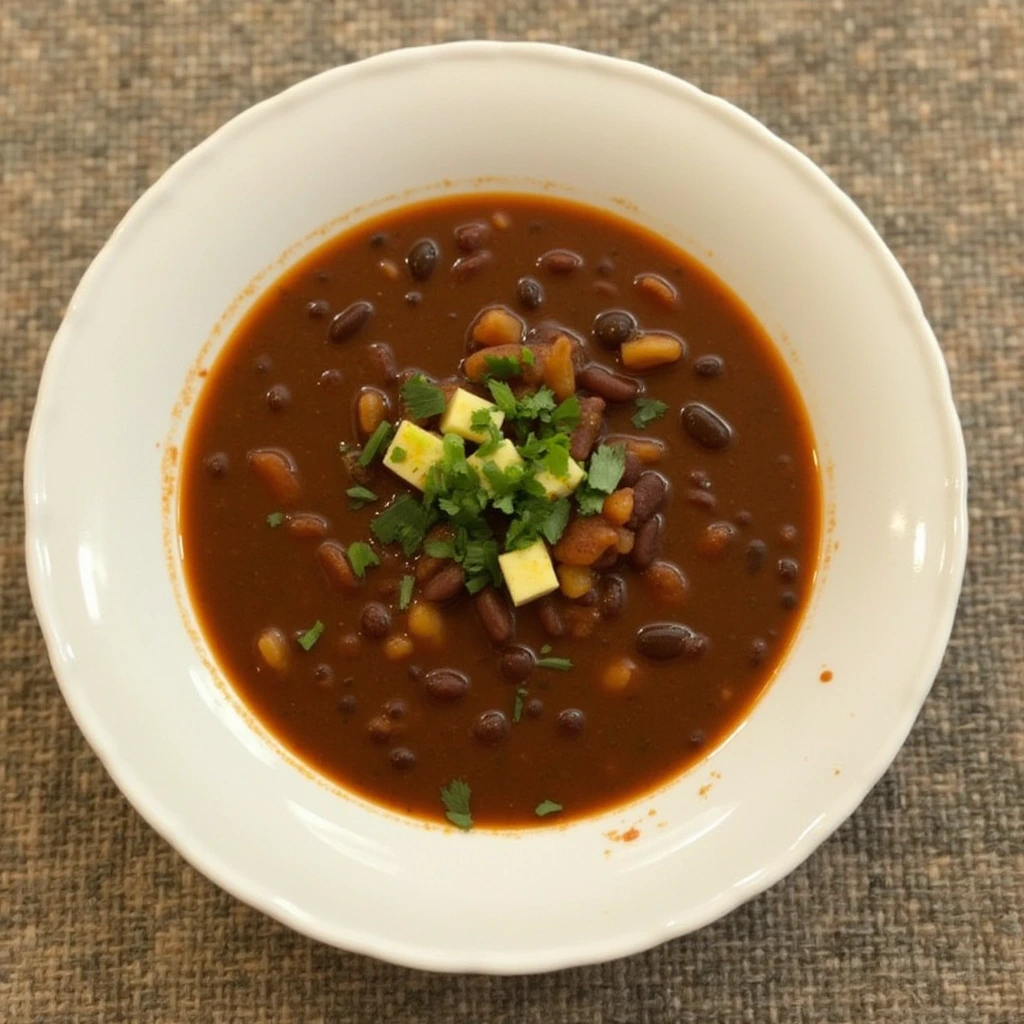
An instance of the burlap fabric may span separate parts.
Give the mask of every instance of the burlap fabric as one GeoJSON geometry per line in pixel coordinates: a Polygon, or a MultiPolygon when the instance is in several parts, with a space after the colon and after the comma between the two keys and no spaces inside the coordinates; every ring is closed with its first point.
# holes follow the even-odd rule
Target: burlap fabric
{"type": "Polygon", "coordinates": [[[1021,435],[1024,407],[1024,3],[905,0],[703,0],[693,4],[452,0],[441,4],[226,0],[9,0],[0,7],[0,749],[0,1021],[603,1022],[770,1022],[944,1024],[1024,1021],[1024,479],[1021,435]],[[652,63],[738,103],[809,154],[858,201],[894,250],[919,291],[950,365],[971,461],[971,553],[959,616],[943,671],[904,752],[850,822],[785,883],[698,935],[614,964],[531,978],[442,977],[397,968],[316,945],[241,905],[202,878],[149,829],[116,790],[77,731],[55,685],[29,603],[23,568],[21,470],[25,439],[44,354],[78,278],[129,205],[170,163],[236,112],[314,72],[397,46],[474,37],[549,39],[652,63]]]}

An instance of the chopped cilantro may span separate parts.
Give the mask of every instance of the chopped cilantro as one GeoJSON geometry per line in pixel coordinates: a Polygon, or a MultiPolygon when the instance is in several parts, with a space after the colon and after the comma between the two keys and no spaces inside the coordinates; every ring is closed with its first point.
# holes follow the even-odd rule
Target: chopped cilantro
{"type": "Polygon", "coordinates": [[[324,623],[318,619],[313,625],[298,638],[299,645],[306,651],[310,651],[320,638],[325,629],[324,623]]]}
{"type": "Polygon", "coordinates": [[[400,581],[399,592],[399,609],[404,611],[410,606],[415,583],[415,577],[411,575],[404,575],[400,581]]]}
{"type": "Polygon", "coordinates": [[[535,807],[535,814],[539,817],[545,817],[551,814],[560,812],[564,809],[562,805],[550,800],[544,800],[535,807]]]}
{"type": "Polygon", "coordinates": [[[367,488],[362,486],[354,486],[347,489],[345,493],[351,499],[350,506],[353,510],[357,510],[363,507],[364,505],[378,500],[378,496],[373,492],[367,488]]]}
{"type": "Polygon", "coordinates": [[[496,405],[507,417],[513,418],[517,416],[517,401],[508,384],[499,380],[492,379],[487,381],[487,386],[496,405]]]}
{"type": "Polygon", "coordinates": [[[592,516],[601,512],[606,495],[587,486],[582,486],[574,493],[578,509],[582,516],[592,516]]]}
{"type": "Polygon", "coordinates": [[[444,412],[446,405],[446,400],[442,389],[429,381],[421,374],[416,374],[407,381],[401,388],[401,395],[408,418],[415,420],[428,419],[444,412]]]}
{"type": "Polygon", "coordinates": [[[515,692],[512,719],[513,723],[520,723],[524,708],[525,700],[528,694],[527,688],[522,687],[518,687],[515,692]]]}
{"type": "Polygon", "coordinates": [[[492,422],[492,413],[490,408],[481,408],[472,412],[471,417],[471,428],[475,431],[480,432],[487,431],[492,422]]]}
{"type": "Polygon", "coordinates": [[[560,657],[546,656],[537,660],[536,665],[539,668],[543,668],[561,671],[569,671],[573,666],[571,659],[560,657]]]}
{"type": "MultiPolygon", "coordinates": [[[[519,358],[512,356],[498,356],[486,355],[484,359],[487,376],[500,380],[505,380],[516,377],[521,373],[522,365],[519,358]]],[[[522,362],[526,362],[525,355],[522,362]]],[[[529,351],[524,349],[524,353],[529,351]]]]}
{"type": "Polygon", "coordinates": [[[657,399],[640,397],[635,400],[636,410],[630,422],[639,429],[645,429],[647,425],[664,416],[668,408],[667,404],[657,399]]]}
{"type": "Polygon", "coordinates": [[[540,653],[543,655],[549,654],[553,649],[551,643],[545,643],[540,649],[540,653]]]}
{"type": "Polygon", "coordinates": [[[366,542],[358,541],[349,545],[347,551],[348,559],[356,576],[364,579],[367,568],[380,564],[380,559],[370,546],[366,542]]]}
{"type": "Polygon", "coordinates": [[[535,393],[525,395],[519,401],[518,418],[526,420],[546,419],[548,414],[552,413],[556,407],[554,392],[545,386],[541,386],[535,393]]]}
{"type": "Polygon", "coordinates": [[[593,455],[590,460],[588,471],[588,483],[591,488],[606,494],[612,493],[616,488],[623,474],[625,466],[625,447],[621,445],[610,445],[602,444],[593,455]]]}
{"type": "Polygon", "coordinates": [[[385,420],[380,423],[368,440],[358,460],[359,467],[368,467],[389,440],[393,431],[391,423],[385,420]]]}
{"type": "Polygon", "coordinates": [[[579,401],[576,395],[570,395],[551,413],[551,423],[556,431],[565,432],[571,432],[579,424],[581,413],[579,401]]]}
{"type": "Polygon", "coordinates": [[[520,359],[523,366],[533,366],[535,363],[535,357],[532,350],[524,347],[521,351],[520,355],[520,359]]]}
{"type": "Polygon", "coordinates": [[[516,516],[509,526],[505,540],[505,548],[509,551],[529,546],[541,536],[553,545],[560,538],[567,524],[569,515],[569,503],[566,498],[553,502],[546,497],[530,497],[519,502],[516,507],[516,516]]]}
{"type": "Polygon", "coordinates": [[[426,542],[425,547],[425,552],[430,556],[436,558],[442,558],[455,559],[455,546],[454,541],[448,540],[431,540],[426,542]]]}
{"type": "Polygon", "coordinates": [[[446,812],[445,816],[447,820],[461,829],[469,830],[473,824],[470,808],[471,789],[464,779],[455,779],[446,786],[441,787],[440,793],[442,802],[446,812]]]}
{"type": "Polygon", "coordinates": [[[406,461],[407,453],[405,449],[399,446],[396,446],[391,449],[390,457],[392,462],[398,464],[406,461]]]}
{"type": "Polygon", "coordinates": [[[383,543],[400,543],[406,556],[410,556],[419,548],[427,531],[433,522],[432,513],[419,502],[409,495],[405,494],[398,497],[372,520],[370,528],[376,538],[383,543]]]}
{"type": "Polygon", "coordinates": [[[504,438],[500,430],[495,424],[489,413],[487,413],[487,421],[483,429],[487,432],[487,437],[479,446],[475,454],[480,458],[486,458],[498,450],[504,438]]]}
{"type": "Polygon", "coordinates": [[[278,528],[285,520],[285,514],[279,511],[275,511],[267,515],[266,520],[267,525],[271,528],[274,529],[278,528]]]}

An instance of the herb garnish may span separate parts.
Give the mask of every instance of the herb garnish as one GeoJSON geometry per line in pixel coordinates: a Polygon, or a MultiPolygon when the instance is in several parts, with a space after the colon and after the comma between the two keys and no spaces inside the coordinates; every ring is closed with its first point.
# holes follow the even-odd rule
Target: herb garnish
{"type": "Polygon", "coordinates": [[[406,556],[411,556],[420,546],[427,531],[436,517],[425,506],[408,494],[402,494],[372,520],[370,527],[376,538],[382,543],[400,543],[406,556]]]}
{"type": "Polygon", "coordinates": [[[347,554],[353,571],[357,577],[364,578],[368,567],[380,565],[380,559],[370,546],[364,542],[358,541],[348,545],[347,554]]]}
{"type": "Polygon", "coordinates": [[[429,381],[421,374],[416,374],[401,387],[401,394],[408,417],[413,420],[424,420],[443,413],[446,406],[446,399],[442,389],[429,381]]]}
{"type": "Polygon", "coordinates": [[[616,489],[622,477],[625,467],[625,447],[621,445],[612,445],[602,444],[592,456],[589,463],[586,483],[577,489],[575,496],[580,514],[586,516],[594,515],[601,511],[605,497],[616,489]]]}
{"type": "Polygon", "coordinates": [[[569,658],[559,657],[548,656],[540,658],[536,662],[536,667],[556,670],[561,671],[568,671],[573,667],[573,663],[569,658]]]}
{"type": "Polygon", "coordinates": [[[399,446],[396,446],[391,449],[390,456],[392,463],[401,463],[405,461],[407,457],[407,453],[405,449],[399,446]]]}
{"type": "Polygon", "coordinates": [[[400,581],[399,590],[399,609],[403,611],[407,609],[410,605],[415,583],[415,577],[411,575],[404,575],[400,581]]]}
{"type": "Polygon", "coordinates": [[[446,811],[445,818],[460,829],[469,830],[473,824],[470,808],[471,789],[464,779],[456,779],[440,789],[441,799],[446,811]]]}
{"type": "Polygon", "coordinates": [[[522,687],[518,687],[515,692],[512,719],[513,723],[520,723],[524,708],[525,700],[528,694],[527,688],[522,687]]]}
{"type": "Polygon", "coordinates": [[[394,429],[391,423],[385,420],[381,422],[369,438],[358,460],[359,466],[364,468],[369,466],[380,451],[389,441],[394,429]]]}
{"type": "Polygon", "coordinates": [[[345,493],[351,499],[350,504],[350,509],[357,510],[361,508],[366,504],[373,502],[378,500],[378,496],[366,487],[356,485],[347,489],[345,493]]]}
{"type": "Polygon", "coordinates": [[[302,648],[306,651],[310,651],[320,638],[325,629],[324,623],[318,619],[308,630],[298,637],[297,641],[302,648]]]}
{"type": "Polygon", "coordinates": [[[274,529],[278,528],[285,520],[285,514],[279,511],[275,511],[267,515],[266,520],[267,525],[271,528],[274,529]]]}
{"type": "Polygon", "coordinates": [[[631,419],[632,424],[639,429],[645,429],[647,425],[664,416],[668,407],[666,403],[656,399],[639,397],[635,400],[636,410],[631,419]]]}
{"type": "Polygon", "coordinates": [[[535,807],[535,814],[539,817],[545,817],[551,814],[559,812],[563,810],[563,805],[550,800],[544,800],[535,807]]]}

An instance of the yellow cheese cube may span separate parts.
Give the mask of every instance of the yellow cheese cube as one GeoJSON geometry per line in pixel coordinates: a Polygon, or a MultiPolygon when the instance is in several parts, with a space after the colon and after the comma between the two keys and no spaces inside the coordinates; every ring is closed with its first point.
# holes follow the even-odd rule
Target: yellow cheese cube
{"type": "Polygon", "coordinates": [[[498,560],[506,584],[514,604],[520,606],[555,591],[559,585],[547,548],[543,541],[538,540],[528,547],[500,555],[498,560]]]}
{"type": "Polygon", "coordinates": [[[491,421],[499,430],[506,415],[492,403],[459,387],[455,392],[448,404],[440,422],[441,433],[454,433],[468,440],[478,443],[484,442],[488,436],[487,432],[473,429],[472,424],[473,415],[482,410],[489,410],[491,421]]]}
{"type": "Polygon", "coordinates": [[[563,477],[556,477],[546,470],[536,474],[536,480],[544,487],[547,497],[554,501],[568,496],[577,488],[584,478],[584,469],[570,457],[567,474],[563,477]]]}
{"type": "Polygon", "coordinates": [[[420,490],[424,490],[429,470],[443,458],[443,442],[441,437],[428,431],[409,421],[402,420],[399,425],[394,437],[385,454],[383,464],[403,480],[420,490]],[[394,456],[396,451],[404,452],[404,457],[397,461],[394,456]]]}
{"type": "Polygon", "coordinates": [[[467,459],[467,463],[475,469],[480,477],[482,486],[488,493],[492,493],[492,488],[483,471],[484,464],[492,461],[499,470],[505,470],[514,465],[523,465],[523,460],[512,441],[505,439],[500,444],[496,450],[485,457],[474,454],[467,459]]]}

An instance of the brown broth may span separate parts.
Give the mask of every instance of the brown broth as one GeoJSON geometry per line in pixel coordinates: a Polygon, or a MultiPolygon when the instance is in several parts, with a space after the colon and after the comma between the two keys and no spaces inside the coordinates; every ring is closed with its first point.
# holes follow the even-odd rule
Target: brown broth
{"type": "MultiPolygon", "coordinates": [[[[737,298],[704,267],[663,240],[617,217],[566,201],[513,195],[448,198],[401,209],[356,227],[321,247],[275,282],[242,322],[214,366],[194,412],[183,456],[181,546],[191,600],[215,659],[245,703],[281,742],[321,774],[377,803],[430,821],[444,819],[439,790],[457,777],[469,782],[476,824],[519,827],[577,818],[626,802],[672,778],[709,753],[747,715],[788,648],[812,590],[820,532],[820,486],[810,425],[790,375],[766,333],[737,298]],[[381,500],[353,512],[339,442],[360,443],[352,404],[361,387],[383,385],[366,358],[368,342],[388,342],[400,368],[417,367],[439,379],[453,375],[465,353],[466,330],[481,308],[502,302],[533,325],[554,319],[585,339],[591,359],[615,367],[615,354],[592,343],[591,324],[603,309],[626,308],[648,330],[671,330],[686,340],[687,354],[680,363],[642,374],[647,394],[668,403],[669,413],[641,432],[630,425],[634,405],[609,406],[608,430],[662,439],[669,455],[658,467],[671,483],[661,557],[680,566],[690,585],[682,607],[661,606],[642,576],[627,566],[614,570],[628,585],[628,599],[621,616],[601,620],[589,639],[551,639],[530,604],[516,610],[516,643],[572,660],[570,672],[536,668],[524,686],[529,703],[519,722],[511,723],[518,688],[499,673],[500,654],[483,631],[468,594],[442,609],[446,635],[440,647],[416,640],[410,658],[392,663],[383,655],[381,641],[362,638],[344,651],[342,638],[356,633],[367,600],[392,606],[392,633],[404,633],[406,613],[394,610],[396,581],[412,568],[401,553],[374,544],[383,559],[354,594],[331,589],[313,555],[318,542],[266,522],[273,512],[315,512],[329,521],[327,536],[346,544],[371,538],[370,521],[392,496],[411,490],[377,463],[369,486],[381,500]],[[633,634],[651,621],[682,621],[710,640],[700,658],[656,662],[636,655],[633,634]],[[301,472],[302,496],[293,509],[282,509],[247,467],[247,452],[267,445],[289,450],[301,472]],[[735,440],[721,452],[701,448],[680,427],[680,406],[704,402],[731,424],[735,440]],[[473,221],[488,223],[490,262],[464,283],[452,275],[455,227],[473,221]],[[421,674],[440,667],[457,668],[472,678],[466,697],[440,706],[425,694],[421,674]],[[326,340],[331,317],[359,299],[374,303],[375,315],[351,340],[336,344],[326,340]],[[284,679],[262,664],[254,640],[269,625],[289,636],[291,670],[284,679]],[[404,258],[414,241],[435,238],[442,253],[429,280],[413,281],[404,258]],[[671,282],[680,295],[679,309],[670,310],[634,285],[636,275],[654,272],[671,282]],[[600,680],[609,662],[626,655],[636,661],[640,675],[622,692],[607,692],[600,680]],[[478,715],[500,709],[511,722],[506,738],[487,746],[472,734],[478,715]],[[538,268],[538,258],[555,248],[582,256],[582,267],[563,275],[538,268]],[[536,277],[546,293],[541,308],[527,312],[516,297],[522,275],[536,277]],[[731,523],[734,535],[720,554],[708,555],[707,527],[731,523]],[[556,722],[565,708],[583,711],[583,731],[567,737],[556,722]],[[319,619],[325,632],[308,653],[293,640],[319,619]],[[414,767],[397,771],[390,760],[396,747],[413,751],[414,767]],[[534,810],[545,799],[562,804],[562,812],[540,820],[534,810]],[[748,548],[756,540],[764,546],[759,570],[748,548]],[[328,316],[310,316],[309,305],[328,303],[328,316]],[[210,456],[226,456],[222,474],[211,470],[210,456]],[[508,218],[504,230],[490,222],[496,210],[508,218]]],[[[383,386],[397,421],[397,384],[383,386]]]]}

